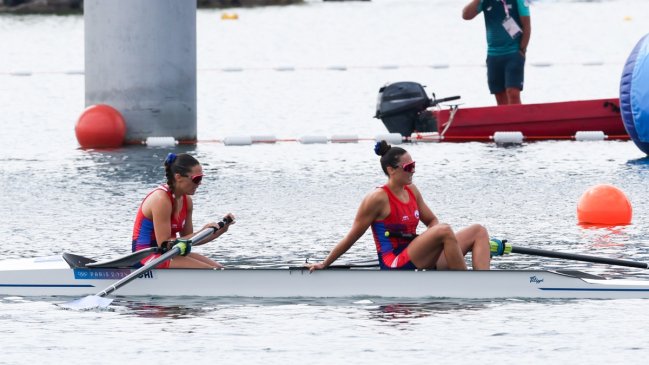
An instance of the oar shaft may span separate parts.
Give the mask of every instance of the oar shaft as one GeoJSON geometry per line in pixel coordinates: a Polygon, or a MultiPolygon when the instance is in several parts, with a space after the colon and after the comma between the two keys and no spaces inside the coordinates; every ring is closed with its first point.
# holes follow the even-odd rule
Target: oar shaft
{"type": "Polygon", "coordinates": [[[578,254],[567,253],[522,247],[512,246],[511,252],[515,253],[546,257],[562,259],[566,259],[580,261],[604,264],[632,267],[641,268],[645,269],[649,268],[649,264],[641,262],[626,260],[614,259],[578,254]]]}
{"type": "Polygon", "coordinates": [[[178,247],[174,247],[164,254],[136,270],[127,276],[116,282],[95,295],[102,297],[106,296],[111,293],[135,279],[142,273],[150,270],[154,267],[163,262],[179,254],[181,249],[178,247]]]}
{"type": "MultiPolygon", "coordinates": [[[[150,270],[159,264],[174,257],[180,253],[180,248],[175,246],[164,254],[136,270],[120,280],[116,282],[97,294],[97,296],[102,297],[106,296],[135,279],[142,273],[150,270]]],[[[232,221],[225,217],[221,222],[218,223],[218,228],[214,227],[210,227],[198,233],[189,239],[188,244],[198,244],[216,232],[227,224],[232,221]]]]}

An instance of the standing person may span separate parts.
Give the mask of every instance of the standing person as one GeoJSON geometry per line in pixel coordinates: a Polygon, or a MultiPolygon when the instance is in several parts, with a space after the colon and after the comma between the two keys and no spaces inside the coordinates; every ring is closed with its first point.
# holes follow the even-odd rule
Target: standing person
{"type": "MultiPolygon", "coordinates": [[[[133,230],[132,252],[153,247],[159,247],[163,242],[175,240],[179,234],[183,239],[199,232],[194,232],[192,219],[193,203],[191,196],[195,193],[203,178],[202,166],[195,158],[187,154],[177,154],[170,153],[164,161],[166,184],[161,185],[148,194],[142,202],[138,210],[133,230]]],[[[155,268],[222,268],[221,264],[197,253],[192,252],[185,256],[177,256],[160,264],[155,268]]],[[[219,229],[217,223],[210,223],[204,226],[201,230],[211,227],[217,228],[218,230],[200,244],[206,243],[215,239],[227,231],[230,225],[234,223],[234,216],[229,213],[224,217],[229,218],[232,222],[219,229]]],[[[149,256],[142,261],[141,266],[160,256],[159,252],[149,256]]]]}
{"type": "Polygon", "coordinates": [[[375,152],[381,156],[380,163],[383,171],[388,177],[387,183],[368,194],[361,203],[350,231],[331,251],[323,262],[308,265],[311,271],[328,267],[343,254],[371,227],[381,269],[408,269],[467,270],[464,257],[468,252],[472,252],[472,265],[474,270],[490,270],[490,248],[488,232],[482,225],[474,224],[455,233],[448,224],[441,223],[424,201],[422,195],[412,181],[415,170],[415,163],[407,151],[399,147],[392,147],[384,141],[375,145],[375,152]],[[420,220],[428,227],[424,232],[416,237],[416,229],[420,220]]]}
{"type": "Polygon", "coordinates": [[[484,13],[488,48],[486,61],[489,91],[496,96],[497,105],[516,104],[521,104],[520,93],[523,89],[524,77],[524,68],[527,49],[531,34],[531,22],[528,0],[472,0],[464,8],[462,14],[463,19],[470,20],[476,17],[480,12],[484,13]]]}

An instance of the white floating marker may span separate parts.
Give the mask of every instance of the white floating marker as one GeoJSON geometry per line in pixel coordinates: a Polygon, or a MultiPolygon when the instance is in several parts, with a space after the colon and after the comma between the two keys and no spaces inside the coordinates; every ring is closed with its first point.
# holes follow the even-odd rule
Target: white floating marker
{"type": "Polygon", "coordinates": [[[360,140],[359,139],[357,135],[332,135],[331,140],[332,143],[356,143],[360,140]]]}
{"type": "Polygon", "coordinates": [[[226,67],[221,70],[224,72],[242,72],[243,70],[243,68],[239,67],[226,67]]]}
{"type": "Polygon", "coordinates": [[[328,143],[328,138],[325,136],[313,135],[309,135],[311,136],[303,136],[299,138],[299,142],[303,144],[324,144],[328,143]]]}
{"type": "Polygon", "coordinates": [[[424,132],[422,133],[412,133],[409,139],[412,142],[440,142],[443,140],[443,136],[440,136],[438,132],[424,132]]]}
{"type": "Polygon", "coordinates": [[[328,70],[339,71],[346,71],[347,69],[347,67],[346,66],[338,65],[334,65],[327,67],[328,70]]]}
{"type": "Polygon", "coordinates": [[[388,143],[393,145],[397,145],[402,143],[403,142],[403,138],[401,134],[399,133],[391,133],[387,134],[380,134],[375,136],[375,141],[377,142],[381,142],[379,141],[384,140],[388,143]]]}
{"type": "Polygon", "coordinates": [[[9,74],[12,76],[31,76],[32,74],[32,72],[31,71],[15,70],[16,71],[11,71],[9,74]]]}
{"type": "Polygon", "coordinates": [[[145,144],[149,147],[172,147],[176,145],[176,140],[172,137],[147,137],[145,144]]]}
{"type": "Polygon", "coordinates": [[[368,299],[363,299],[361,300],[360,300],[353,302],[353,304],[364,305],[370,305],[375,303],[368,299]]]}
{"type": "Polygon", "coordinates": [[[229,146],[240,146],[251,145],[252,143],[252,137],[250,136],[229,136],[231,137],[226,137],[223,141],[224,145],[229,146]]]}
{"type": "Polygon", "coordinates": [[[607,136],[605,135],[603,131],[577,131],[575,135],[575,140],[580,141],[601,141],[605,140],[607,136]]]}
{"type": "Polygon", "coordinates": [[[252,143],[275,143],[278,141],[277,140],[276,136],[272,135],[254,135],[250,138],[252,139],[252,143]]]}
{"type": "Polygon", "coordinates": [[[523,142],[524,137],[522,133],[520,132],[495,132],[492,138],[495,143],[503,144],[506,143],[515,143],[519,144],[523,142]]]}

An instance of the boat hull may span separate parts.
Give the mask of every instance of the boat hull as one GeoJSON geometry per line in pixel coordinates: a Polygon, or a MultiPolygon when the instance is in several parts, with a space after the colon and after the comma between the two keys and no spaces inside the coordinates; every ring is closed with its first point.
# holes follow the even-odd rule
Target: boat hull
{"type": "MultiPolygon", "coordinates": [[[[520,132],[528,139],[573,139],[577,131],[601,131],[611,139],[629,139],[623,123],[619,109],[619,99],[615,98],[535,104],[512,105],[470,108],[459,108],[452,119],[450,127],[444,132],[444,141],[465,141],[488,140],[497,132],[520,132]]],[[[450,115],[450,110],[440,110],[435,112],[438,125],[438,131],[444,131],[449,121],[450,115]]]]}
{"type": "MultiPolygon", "coordinates": [[[[649,281],[639,280],[608,280],[581,273],[566,273],[538,270],[440,271],[383,271],[375,269],[332,269],[310,272],[301,268],[280,268],[276,269],[228,269],[224,270],[182,269],[152,270],[116,291],[116,296],[192,296],[215,297],[371,297],[428,298],[649,298],[649,281]]],[[[72,269],[62,260],[50,257],[50,261],[16,260],[25,264],[20,269],[14,261],[13,267],[0,264],[0,295],[23,296],[82,296],[95,294],[130,273],[131,269],[108,268],[94,269],[82,268],[72,269]]]]}

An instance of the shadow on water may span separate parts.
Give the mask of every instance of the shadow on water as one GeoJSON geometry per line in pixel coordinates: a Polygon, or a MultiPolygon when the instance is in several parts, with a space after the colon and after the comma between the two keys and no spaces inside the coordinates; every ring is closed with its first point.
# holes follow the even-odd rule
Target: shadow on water
{"type": "Polygon", "coordinates": [[[646,157],[630,160],[627,161],[627,165],[635,166],[639,166],[641,169],[645,169],[649,168],[649,156],[644,156],[646,157]]]}

